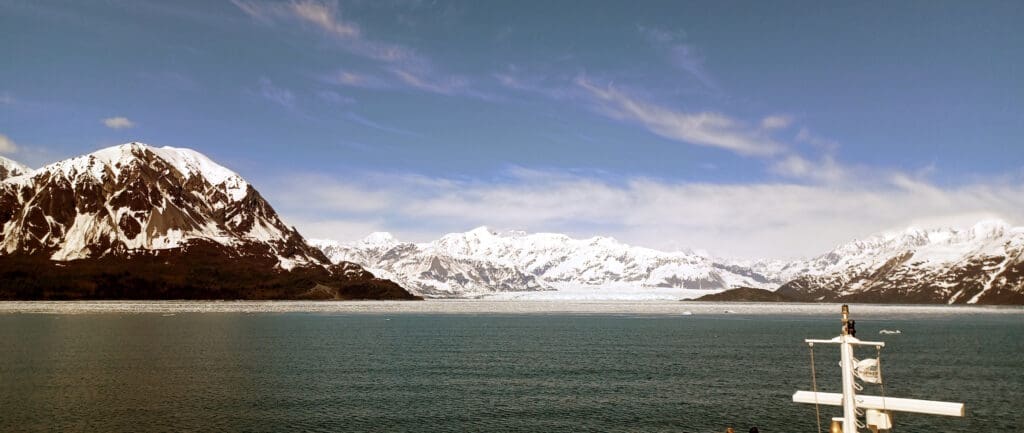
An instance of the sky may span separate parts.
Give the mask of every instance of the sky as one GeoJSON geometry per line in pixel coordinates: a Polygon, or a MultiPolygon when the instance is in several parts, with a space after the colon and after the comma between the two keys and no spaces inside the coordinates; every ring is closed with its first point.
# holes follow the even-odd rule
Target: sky
{"type": "Polygon", "coordinates": [[[989,217],[1024,224],[1024,31],[1024,3],[1018,1],[790,2],[688,1],[262,1],[34,1],[0,0],[0,154],[34,167],[128,141],[196,149],[245,177],[306,237],[352,241],[375,231],[390,231],[402,240],[423,241],[485,225],[497,231],[560,232],[579,237],[609,236],[631,244],[667,250],[692,249],[723,256],[784,258],[822,254],[842,242],[908,226],[968,225],[989,217]]]}

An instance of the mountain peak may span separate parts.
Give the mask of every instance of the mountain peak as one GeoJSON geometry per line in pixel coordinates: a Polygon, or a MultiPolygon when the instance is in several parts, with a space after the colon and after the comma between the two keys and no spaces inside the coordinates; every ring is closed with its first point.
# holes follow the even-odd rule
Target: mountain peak
{"type": "Polygon", "coordinates": [[[130,142],[50,164],[25,176],[14,178],[0,184],[0,198],[16,206],[24,206],[28,212],[1,215],[9,220],[0,220],[0,248],[7,252],[50,252],[52,260],[67,260],[99,256],[124,251],[161,250],[183,247],[194,240],[209,241],[231,249],[253,245],[266,246],[284,268],[299,263],[313,263],[323,259],[319,252],[303,251],[306,242],[283,223],[265,200],[240,176],[190,148],[153,147],[141,142],[130,142]]]}
{"type": "Polygon", "coordinates": [[[57,162],[46,166],[33,173],[58,173],[72,182],[83,176],[102,183],[108,173],[115,178],[121,176],[122,172],[130,167],[149,166],[158,171],[170,168],[179,172],[186,181],[196,177],[202,178],[212,185],[221,189],[232,203],[242,200],[248,192],[249,184],[236,173],[216,163],[202,153],[187,148],[163,147],[156,147],[140,142],[135,141],[97,150],[89,154],[57,162]]]}
{"type": "Polygon", "coordinates": [[[31,173],[32,169],[16,161],[0,156],[0,181],[10,177],[13,177],[31,173]]]}
{"type": "Polygon", "coordinates": [[[373,232],[361,240],[359,243],[363,245],[371,245],[384,246],[393,244],[398,243],[397,239],[389,232],[373,232]]]}
{"type": "Polygon", "coordinates": [[[977,237],[991,237],[1000,236],[1013,227],[1002,219],[991,219],[981,220],[970,228],[970,232],[977,237]]]}
{"type": "Polygon", "coordinates": [[[480,226],[473,229],[466,233],[468,234],[478,236],[493,236],[494,232],[487,226],[480,226]]]}

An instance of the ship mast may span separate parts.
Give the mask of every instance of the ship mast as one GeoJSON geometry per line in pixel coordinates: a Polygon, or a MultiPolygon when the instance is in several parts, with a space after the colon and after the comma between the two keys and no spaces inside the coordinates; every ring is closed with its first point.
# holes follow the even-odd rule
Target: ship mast
{"type": "MultiPolygon", "coordinates": [[[[840,335],[830,340],[806,339],[805,342],[813,349],[813,344],[838,344],[840,348],[842,383],[842,394],[802,391],[797,391],[793,396],[793,402],[821,405],[843,406],[843,418],[833,418],[833,424],[840,423],[842,433],[858,433],[858,408],[866,411],[865,423],[873,432],[888,431],[892,428],[891,412],[897,411],[950,416],[964,416],[964,405],[960,403],[872,396],[856,394],[857,366],[853,346],[873,346],[879,348],[886,346],[884,342],[863,341],[856,338],[855,321],[849,320],[849,309],[847,305],[842,305],[842,326],[840,335]]],[[[880,376],[876,382],[881,383],[880,376]]]]}
{"type": "MultiPolygon", "coordinates": [[[[843,431],[856,433],[856,420],[857,416],[856,412],[854,379],[853,364],[853,344],[870,344],[867,342],[862,342],[850,333],[851,325],[849,318],[849,310],[847,305],[842,305],[842,325],[840,338],[842,377],[843,403],[844,414],[843,418],[843,431]]],[[[876,343],[883,347],[885,343],[876,343]]]]}

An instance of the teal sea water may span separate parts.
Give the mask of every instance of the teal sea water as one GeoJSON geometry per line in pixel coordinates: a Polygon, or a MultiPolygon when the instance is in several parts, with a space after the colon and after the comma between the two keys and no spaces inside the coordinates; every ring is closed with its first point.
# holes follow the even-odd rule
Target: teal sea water
{"type": "MultiPolygon", "coordinates": [[[[609,314],[479,314],[183,313],[170,316],[151,314],[0,314],[0,431],[284,431],[417,432],[722,432],[730,425],[742,432],[754,424],[764,432],[816,432],[814,407],[790,402],[794,390],[810,388],[809,354],[803,338],[830,338],[838,332],[837,316],[716,314],[685,316],[609,314]]],[[[897,431],[1017,431],[1024,427],[1024,316],[1017,314],[941,314],[908,317],[865,317],[858,321],[859,337],[887,341],[882,355],[887,395],[966,402],[968,417],[960,419],[897,414],[897,431]],[[901,335],[878,335],[879,329],[901,329],[901,335]]],[[[838,391],[837,349],[819,346],[815,351],[820,389],[838,391]]],[[[823,417],[838,415],[838,409],[822,407],[823,417]]],[[[864,350],[859,357],[873,356],[873,350],[864,350]]]]}

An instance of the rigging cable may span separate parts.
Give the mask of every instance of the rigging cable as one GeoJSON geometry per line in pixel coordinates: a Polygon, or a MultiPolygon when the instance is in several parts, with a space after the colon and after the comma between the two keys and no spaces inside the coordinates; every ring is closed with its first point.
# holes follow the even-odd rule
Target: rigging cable
{"type": "Polygon", "coordinates": [[[822,433],[821,424],[820,411],[819,407],[818,396],[818,392],[816,382],[816,376],[814,356],[813,343],[808,343],[809,347],[810,355],[811,368],[812,378],[812,389],[814,393],[815,399],[815,408],[817,425],[818,429],[818,433],[822,433]]]}

